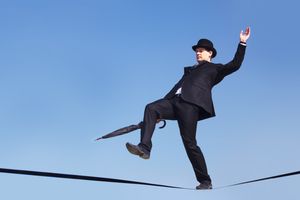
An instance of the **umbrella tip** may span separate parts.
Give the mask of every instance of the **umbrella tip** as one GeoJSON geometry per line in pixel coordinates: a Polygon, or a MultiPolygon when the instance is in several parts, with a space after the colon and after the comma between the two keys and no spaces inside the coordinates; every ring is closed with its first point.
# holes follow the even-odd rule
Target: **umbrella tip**
{"type": "Polygon", "coordinates": [[[94,140],[97,141],[104,138],[101,137],[94,140]]]}

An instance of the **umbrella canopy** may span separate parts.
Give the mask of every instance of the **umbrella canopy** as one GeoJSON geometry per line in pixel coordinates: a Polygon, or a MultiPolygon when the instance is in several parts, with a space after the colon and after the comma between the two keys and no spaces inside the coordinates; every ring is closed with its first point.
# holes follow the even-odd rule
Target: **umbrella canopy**
{"type": "MultiPolygon", "coordinates": [[[[99,139],[104,139],[113,137],[118,136],[134,131],[134,130],[141,129],[143,125],[143,122],[141,122],[135,125],[132,125],[121,128],[105,135],[96,139],[96,141],[101,140],[99,139]]],[[[157,124],[158,123],[161,121],[163,121],[163,125],[160,127],[159,128],[161,129],[165,127],[166,123],[166,121],[164,120],[158,120],[157,124]]]]}

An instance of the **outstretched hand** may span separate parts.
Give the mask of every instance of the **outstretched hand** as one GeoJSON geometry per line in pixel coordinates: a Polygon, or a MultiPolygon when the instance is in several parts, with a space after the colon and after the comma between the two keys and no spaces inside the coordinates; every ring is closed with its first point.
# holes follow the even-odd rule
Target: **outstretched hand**
{"type": "Polygon", "coordinates": [[[250,27],[247,27],[244,33],[243,29],[240,33],[240,41],[246,43],[250,36],[250,27]]]}

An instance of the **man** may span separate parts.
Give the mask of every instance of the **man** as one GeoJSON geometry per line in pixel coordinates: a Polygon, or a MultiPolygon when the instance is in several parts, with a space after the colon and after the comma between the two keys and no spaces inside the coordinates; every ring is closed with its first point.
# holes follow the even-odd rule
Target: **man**
{"type": "Polygon", "coordinates": [[[240,42],[234,57],[232,61],[224,65],[211,63],[212,58],[216,56],[217,52],[210,40],[206,39],[200,39],[196,45],[191,47],[195,51],[198,64],[194,66],[184,68],[184,74],[177,84],[171,90],[164,98],[149,104],[145,107],[143,123],[141,131],[141,139],[138,145],[127,143],[126,146],[129,152],[142,158],[149,159],[152,146],[151,140],[155,127],[156,122],[160,119],[177,120],[184,146],[195,173],[197,180],[201,183],[195,189],[212,189],[211,177],[208,174],[204,157],[200,149],[197,145],[196,138],[196,134],[197,122],[204,119],[215,116],[215,113],[212,98],[211,91],[214,86],[224,79],[223,78],[239,69],[243,61],[245,53],[247,40],[250,36],[250,29],[248,26],[245,32],[241,31],[240,36],[240,42]]]}

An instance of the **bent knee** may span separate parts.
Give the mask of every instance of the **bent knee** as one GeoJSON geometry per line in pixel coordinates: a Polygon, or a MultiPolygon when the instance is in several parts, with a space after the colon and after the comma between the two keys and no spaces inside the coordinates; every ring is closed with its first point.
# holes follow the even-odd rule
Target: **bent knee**
{"type": "Polygon", "coordinates": [[[156,109],[156,107],[154,103],[150,103],[146,105],[145,110],[150,111],[155,111],[156,109]]]}

